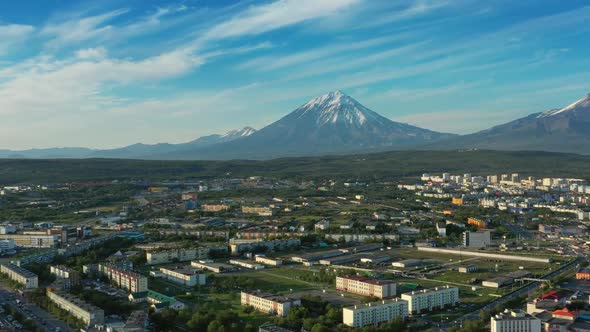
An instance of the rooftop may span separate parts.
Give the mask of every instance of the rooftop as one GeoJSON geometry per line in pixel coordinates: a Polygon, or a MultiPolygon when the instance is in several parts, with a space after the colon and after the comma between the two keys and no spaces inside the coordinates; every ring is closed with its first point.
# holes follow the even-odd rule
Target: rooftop
{"type": "Polygon", "coordinates": [[[496,314],[496,315],[492,317],[492,319],[497,320],[530,320],[537,319],[537,318],[521,310],[512,310],[506,309],[504,312],[496,314]]]}
{"type": "Polygon", "coordinates": [[[384,280],[372,279],[359,276],[343,275],[345,276],[340,276],[338,277],[342,278],[359,281],[362,282],[375,285],[381,285],[392,284],[396,282],[389,280],[384,280]]]}
{"type": "Polygon", "coordinates": [[[293,301],[294,299],[279,295],[269,294],[271,293],[257,292],[256,291],[252,292],[242,291],[242,293],[248,294],[257,297],[266,299],[275,302],[284,303],[293,301]]]}
{"type": "Polygon", "coordinates": [[[29,278],[37,277],[38,276],[34,273],[16,265],[12,264],[1,264],[16,273],[20,274],[22,276],[29,278]]]}

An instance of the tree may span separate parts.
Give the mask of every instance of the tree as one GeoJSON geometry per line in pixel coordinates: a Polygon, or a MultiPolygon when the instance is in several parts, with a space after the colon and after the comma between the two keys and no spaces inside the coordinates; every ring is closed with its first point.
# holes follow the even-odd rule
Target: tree
{"type": "Polygon", "coordinates": [[[311,332],[330,332],[330,329],[327,327],[326,327],[319,323],[317,323],[312,327],[311,332]]]}
{"type": "Polygon", "coordinates": [[[214,320],[210,322],[207,328],[207,332],[225,332],[225,328],[222,323],[216,320],[214,320]]]}

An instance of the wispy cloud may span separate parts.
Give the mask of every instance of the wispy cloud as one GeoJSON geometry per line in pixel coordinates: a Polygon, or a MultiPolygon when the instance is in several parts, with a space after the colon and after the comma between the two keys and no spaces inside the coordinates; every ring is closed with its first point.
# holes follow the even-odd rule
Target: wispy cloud
{"type": "Polygon", "coordinates": [[[241,69],[270,70],[274,70],[290,66],[301,64],[335,55],[341,55],[348,52],[365,49],[392,42],[404,38],[404,36],[399,35],[397,36],[387,36],[364,40],[359,41],[353,40],[336,44],[321,47],[314,49],[286,55],[266,56],[252,59],[243,63],[237,67],[241,69]]]}
{"type": "Polygon", "coordinates": [[[113,26],[107,23],[114,19],[129,12],[129,9],[119,9],[98,15],[82,17],[75,17],[64,21],[56,22],[52,22],[46,25],[39,33],[50,40],[45,44],[49,47],[56,48],[64,45],[82,42],[103,36],[109,31],[113,29],[113,26]]]}
{"type": "Polygon", "coordinates": [[[26,42],[27,37],[31,35],[35,29],[32,25],[11,24],[6,25],[0,25],[0,55],[1,55],[9,50],[9,48],[16,44],[26,42]]]}
{"type": "Polygon", "coordinates": [[[266,32],[311,20],[332,15],[338,12],[349,8],[353,5],[360,3],[362,0],[279,0],[266,5],[255,6],[237,15],[232,18],[213,27],[207,31],[203,37],[205,40],[229,38],[243,36],[260,34],[266,32]]]}

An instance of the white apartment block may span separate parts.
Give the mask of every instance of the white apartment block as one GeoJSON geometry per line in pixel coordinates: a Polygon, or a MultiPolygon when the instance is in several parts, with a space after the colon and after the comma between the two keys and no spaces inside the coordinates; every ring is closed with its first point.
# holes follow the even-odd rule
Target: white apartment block
{"type": "Polygon", "coordinates": [[[541,320],[520,310],[509,310],[507,309],[503,312],[491,317],[491,326],[490,332],[541,332],[541,320]]]}
{"type": "Polygon", "coordinates": [[[181,268],[160,268],[160,272],[164,278],[173,282],[186,286],[204,285],[206,282],[206,278],[205,274],[200,273],[196,273],[193,269],[181,268]]]}
{"type": "Polygon", "coordinates": [[[478,231],[474,232],[470,231],[465,231],[462,235],[463,246],[473,248],[485,248],[491,244],[491,231],[478,231]]]}
{"type": "Polygon", "coordinates": [[[281,296],[256,292],[247,292],[241,291],[241,305],[248,305],[254,307],[258,311],[283,317],[287,316],[288,312],[292,307],[301,305],[301,301],[298,299],[293,299],[281,296]]]}
{"type": "Polygon", "coordinates": [[[405,319],[408,315],[408,301],[398,298],[388,300],[383,300],[379,302],[368,303],[363,305],[356,305],[353,307],[349,307],[343,308],[343,322],[345,325],[358,328],[370,325],[376,325],[384,322],[388,322],[398,318],[405,319]]]}
{"type": "Polygon", "coordinates": [[[410,315],[441,308],[448,305],[455,305],[459,300],[459,291],[457,287],[452,287],[448,286],[438,287],[431,289],[427,289],[405,293],[401,295],[401,298],[408,301],[408,308],[410,315]]]}
{"type": "Polygon", "coordinates": [[[256,255],[255,260],[256,262],[271,266],[279,266],[283,264],[283,262],[281,259],[271,258],[259,255],[256,255]]]}
{"type": "Polygon", "coordinates": [[[98,264],[98,272],[104,275],[116,285],[121,288],[127,290],[132,293],[141,292],[147,290],[147,277],[141,275],[135,272],[125,270],[121,268],[111,264],[98,264]]]}
{"type": "Polygon", "coordinates": [[[336,279],[336,288],[337,290],[381,299],[395,297],[396,293],[396,285],[393,281],[379,280],[355,276],[338,276],[336,279]]]}
{"type": "Polygon", "coordinates": [[[69,268],[65,266],[61,265],[53,266],[54,265],[50,266],[50,273],[56,276],[56,278],[63,279],[69,279],[69,280],[72,285],[76,285],[80,283],[80,275],[78,271],[69,268]]]}
{"type": "Polygon", "coordinates": [[[48,299],[57,305],[57,306],[66,311],[73,316],[83,321],[88,326],[93,326],[97,324],[104,324],[104,311],[101,309],[85,302],[78,298],[64,291],[48,291],[47,293],[48,299]]]}
{"type": "Polygon", "coordinates": [[[170,263],[176,261],[180,262],[185,261],[189,261],[199,259],[206,259],[209,253],[209,248],[204,247],[202,248],[180,249],[174,249],[154,251],[146,253],[146,261],[148,265],[163,264],[170,263]]]}
{"type": "Polygon", "coordinates": [[[21,267],[11,264],[0,264],[0,272],[7,275],[9,279],[13,280],[20,284],[24,285],[26,289],[38,288],[38,276],[34,273],[27,270],[21,267]]]}

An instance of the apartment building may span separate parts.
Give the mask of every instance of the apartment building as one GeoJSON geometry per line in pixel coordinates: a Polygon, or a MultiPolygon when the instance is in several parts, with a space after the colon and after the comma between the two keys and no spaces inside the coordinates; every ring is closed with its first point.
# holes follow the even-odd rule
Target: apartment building
{"type": "Polygon", "coordinates": [[[290,238],[286,239],[263,240],[235,239],[230,239],[230,250],[232,255],[239,255],[244,252],[249,252],[257,249],[264,248],[269,251],[275,251],[282,250],[293,247],[299,247],[301,244],[301,240],[298,238],[290,238]]]}
{"type": "Polygon", "coordinates": [[[255,260],[256,262],[271,266],[279,266],[283,264],[283,262],[281,259],[271,258],[264,256],[260,255],[256,255],[255,258],[255,260]]]}
{"type": "Polygon", "coordinates": [[[70,287],[71,286],[80,285],[80,273],[77,271],[62,265],[58,265],[56,266],[50,266],[50,273],[56,276],[56,278],[61,279],[68,279],[70,287]]]}
{"type": "Polygon", "coordinates": [[[479,249],[480,248],[485,248],[491,244],[491,232],[489,231],[478,230],[477,232],[467,231],[463,232],[462,237],[463,245],[464,247],[475,248],[479,249]]]}
{"type": "Polygon", "coordinates": [[[396,285],[394,281],[372,279],[356,276],[338,276],[336,279],[336,290],[372,297],[376,297],[380,299],[395,297],[396,293],[396,285]]]}
{"type": "Polygon", "coordinates": [[[0,272],[7,275],[9,279],[15,281],[20,284],[24,285],[25,288],[28,289],[38,288],[38,277],[36,274],[16,265],[10,264],[0,264],[0,272]]]}
{"type": "Polygon", "coordinates": [[[478,228],[487,228],[488,224],[488,222],[476,218],[472,218],[470,217],[467,222],[468,222],[469,225],[473,225],[477,227],[478,228]]]}
{"type": "Polygon", "coordinates": [[[103,263],[98,264],[98,272],[106,277],[119,287],[133,293],[138,292],[147,291],[147,277],[141,275],[135,272],[130,271],[113,264],[103,263]]]}
{"type": "Polygon", "coordinates": [[[257,310],[265,313],[272,314],[282,317],[287,316],[288,312],[292,307],[301,305],[301,301],[298,299],[287,298],[287,297],[257,292],[247,292],[241,291],[241,305],[248,305],[253,307],[257,310]]]}
{"type": "Polygon", "coordinates": [[[242,213],[247,214],[256,214],[260,216],[272,216],[274,212],[273,211],[270,207],[254,207],[242,206],[241,209],[242,213]]]}
{"type": "Polygon", "coordinates": [[[104,310],[87,303],[80,299],[64,291],[48,291],[47,293],[48,299],[57,305],[57,306],[66,311],[73,316],[83,321],[88,326],[93,326],[97,324],[104,324],[104,310]]]}
{"type": "Polygon", "coordinates": [[[402,294],[401,298],[408,301],[408,309],[410,314],[415,314],[436,309],[439,309],[449,305],[454,305],[458,303],[459,299],[459,291],[457,287],[451,287],[447,285],[447,286],[410,292],[402,294]]]}
{"type": "Polygon", "coordinates": [[[40,232],[41,234],[0,234],[0,240],[14,240],[16,247],[33,248],[53,248],[57,246],[58,242],[58,235],[48,235],[44,232],[40,232]]]}
{"type": "Polygon", "coordinates": [[[227,211],[231,208],[230,207],[229,205],[221,204],[213,205],[209,204],[205,204],[201,206],[202,211],[209,212],[216,212],[227,211]]]}
{"type": "Polygon", "coordinates": [[[164,267],[160,268],[161,276],[166,279],[181,285],[187,286],[204,285],[206,282],[206,275],[202,273],[197,273],[194,269],[174,267],[164,267]]]}
{"type": "Polygon", "coordinates": [[[210,248],[206,247],[201,248],[179,249],[173,249],[152,251],[146,253],[146,261],[148,265],[164,264],[173,262],[178,261],[178,262],[195,260],[198,259],[203,259],[207,258],[210,250],[210,248]]]}
{"type": "Polygon", "coordinates": [[[398,298],[388,300],[383,300],[378,302],[368,303],[361,305],[356,305],[352,307],[343,308],[343,322],[345,325],[358,328],[371,325],[376,325],[385,322],[391,321],[399,318],[403,319],[408,317],[408,301],[398,298]]]}
{"type": "Polygon", "coordinates": [[[541,320],[521,310],[509,310],[507,309],[503,312],[495,315],[490,318],[491,327],[490,332],[541,332],[541,320]]]}
{"type": "Polygon", "coordinates": [[[590,280],[590,268],[584,268],[576,272],[576,279],[579,280],[590,280]]]}

